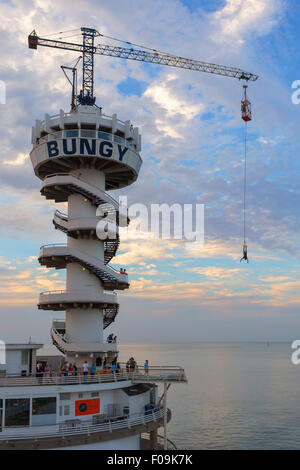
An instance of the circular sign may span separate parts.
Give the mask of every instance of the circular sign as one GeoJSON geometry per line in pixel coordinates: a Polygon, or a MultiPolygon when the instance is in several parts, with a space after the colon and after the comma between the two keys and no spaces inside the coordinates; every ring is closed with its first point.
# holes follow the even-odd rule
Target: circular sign
{"type": "Polygon", "coordinates": [[[87,404],[85,403],[81,403],[79,406],[79,411],[82,413],[86,411],[87,409],[87,404]]]}

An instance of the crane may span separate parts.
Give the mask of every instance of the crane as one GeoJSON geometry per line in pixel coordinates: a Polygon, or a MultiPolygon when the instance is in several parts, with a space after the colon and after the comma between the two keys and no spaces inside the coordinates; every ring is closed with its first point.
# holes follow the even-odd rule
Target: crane
{"type": "MultiPolygon", "coordinates": [[[[106,36],[95,29],[83,27],[81,28],[82,40],[82,44],[54,39],[44,38],[38,36],[34,29],[28,37],[28,44],[30,49],[37,49],[38,46],[42,46],[73,51],[81,53],[83,62],[82,73],[82,88],[77,98],[75,93],[77,76],[76,65],[72,68],[70,67],[62,66],[63,71],[67,69],[71,70],[73,74],[73,83],[68,79],[72,86],[72,110],[76,107],[75,100],[80,104],[92,106],[95,105],[94,86],[94,54],[100,55],[133,60],[174,67],[235,78],[246,81],[255,81],[259,78],[258,75],[244,71],[239,68],[224,66],[186,58],[159,51],[151,48],[143,47],[147,50],[103,44],[95,45],[95,37],[106,37],[132,46],[135,44],[106,36]]],[[[244,207],[243,211],[244,221],[244,234],[243,257],[240,259],[248,262],[246,238],[246,161],[247,139],[247,122],[251,120],[251,104],[247,98],[246,91],[247,85],[244,85],[244,100],[242,100],[242,118],[245,122],[245,146],[244,169],[244,207]]]]}
{"type": "Polygon", "coordinates": [[[189,59],[151,49],[146,50],[102,44],[95,45],[95,37],[106,37],[95,29],[83,27],[81,28],[82,38],[82,44],[46,38],[39,37],[34,29],[28,37],[28,44],[30,49],[37,49],[37,46],[42,46],[73,51],[78,52],[82,54],[83,67],[82,80],[82,88],[77,98],[80,104],[89,105],[94,105],[95,101],[94,92],[94,54],[121,58],[162,65],[225,76],[247,81],[257,81],[258,75],[247,72],[237,68],[213,64],[197,60],[189,59]]]}

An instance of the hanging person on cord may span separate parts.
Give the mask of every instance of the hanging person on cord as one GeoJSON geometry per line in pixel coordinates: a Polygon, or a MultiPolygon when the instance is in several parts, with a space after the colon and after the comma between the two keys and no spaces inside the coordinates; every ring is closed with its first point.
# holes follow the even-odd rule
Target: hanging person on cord
{"type": "Polygon", "coordinates": [[[248,264],[249,262],[247,254],[247,246],[245,243],[243,246],[243,255],[241,259],[240,258],[240,263],[243,260],[247,261],[248,264]]]}

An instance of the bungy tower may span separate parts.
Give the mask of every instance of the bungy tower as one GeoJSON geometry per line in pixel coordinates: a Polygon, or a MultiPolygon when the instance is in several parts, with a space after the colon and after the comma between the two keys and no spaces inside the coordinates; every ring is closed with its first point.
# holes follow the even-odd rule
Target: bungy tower
{"type": "Polygon", "coordinates": [[[116,270],[109,263],[116,254],[119,244],[119,225],[126,226],[129,221],[126,214],[120,208],[118,203],[106,192],[111,189],[118,189],[127,186],[136,181],[142,161],[139,153],[141,146],[141,138],[137,128],[133,128],[129,121],[121,122],[115,115],[108,117],[102,114],[100,108],[93,106],[78,105],[75,112],[65,114],[62,110],[58,115],[50,118],[46,113],[44,121],[37,121],[32,130],[33,149],[30,154],[35,173],[43,181],[41,195],[58,203],[67,203],[67,214],[56,209],[53,220],[55,228],[65,233],[67,238],[67,244],[41,246],[39,260],[40,264],[49,268],[66,269],[66,291],[41,292],[38,306],[41,310],[66,311],[65,322],[54,320],[51,331],[53,343],[66,355],[66,361],[82,365],[85,361],[94,362],[98,367],[104,363],[109,364],[117,358],[117,342],[103,342],[103,331],[115,320],[119,307],[116,291],[127,289],[129,285],[126,270],[116,270]]]}
{"type": "MultiPolygon", "coordinates": [[[[43,245],[40,250],[39,263],[49,268],[66,269],[66,290],[40,293],[38,309],[65,312],[65,319],[53,320],[51,334],[53,343],[63,355],[62,361],[78,365],[76,374],[62,374],[56,367],[49,373],[39,374],[31,367],[27,377],[0,378],[0,393],[25,386],[22,397],[14,400],[13,423],[20,425],[16,436],[6,425],[6,410],[0,440],[0,448],[54,449],[59,448],[132,450],[169,448],[175,445],[167,439],[167,424],[171,418],[171,412],[167,405],[167,392],[171,384],[186,382],[184,370],[176,366],[149,366],[147,370],[131,363],[130,367],[118,362],[118,347],[116,341],[104,341],[103,332],[115,319],[119,309],[116,291],[127,289],[129,285],[126,269],[116,270],[109,264],[116,254],[119,244],[119,226],[126,227],[130,222],[127,213],[107,192],[111,190],[125,187],[136,181],[142,161],[140,156],[141,138],[137,129],[128,121],[119,121],[116,115],[106,117],[96,105],[79,104],[67,113],[62,111],[52,117],[46,114],[43,121],[37,120],[32,129],[32,149],[30,156],[35,173],[42,181],[41,194],[50,200],[67,205],[66,214],[56,209],[53,220],[54,227],[67,235],[66,244],[43,245]],[[84,362],[95,365],[97,371],[84,375],[84,362]],[[160,436],[157,429],[164,426],[164,435],[160,436]],[[20,423],[15,417],[20,407],[20,423]],[[163,392],[159,395],[159,384],[163,384],[163,392]],[[28,416],[24,414],[24,406],[28,406],[28,416]],[[117,371],[112,367],[117,364],[117,371]]],[[[0,403],[10,402],[0,397],[0,403]]],[[[40,358],[35,355],[34,365],[40,358]]]]}

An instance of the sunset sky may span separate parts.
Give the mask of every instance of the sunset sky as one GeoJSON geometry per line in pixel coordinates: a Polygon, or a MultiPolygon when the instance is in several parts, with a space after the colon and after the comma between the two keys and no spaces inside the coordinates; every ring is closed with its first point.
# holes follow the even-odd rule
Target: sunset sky
{"type": "MultiPolygon", "coordinates": [[[[299,2],[295,0],[101,0],[34,0],[0,1],[0,32],[1,50],[0,79],[6,84],[6,104],[0,104],[0,181],[0,230],[1,242],[0,293],[1,339],[11,342],[32,340],[50,343],[49,332],[52,317],[62,317],[63,313],[37,311],[38,292],[65,288],[65,272],[45,269],[37,260],[40,245],[65,241],[64,235],[53,228],[52,217],[56,205],[39,194],[41,183],[34,174],[29,157],[31,127],[37,119],[43,119],[44,113],[57,114],[61,108],[69,112],[70,88],[59,66],[69,64],[78,56],[72,52],[41,48],[36,51],[28,49],[27,36],[34,28],[40,36],[87,26],[95,28],[104,34],[185,57],[242,68],[261,76],[257,82],[248,84],[253,111],[253,120],[249,125],[248,166],[248,243],[249,265],[240,263],[243,232],[243,149],[244,127],[240,115],[242,84],[236,79],[98,56],[95,67],[97,103],[108,116],[116,112],[120,120],[130,119],[142,132],[142,152],[143,164],[137,183],[111,195],[127,195],[129,203],[205,204],[205,245],[200,249],[189,252],[181,241],[154,240],[145,235],[144,239],[123,241],[114,263],[127,267],[131,285],[130,290],[119,293],[120,312],[110,331],[117,335],[120,342],[247,341],[292,341],[299,338],[300,276],[300,227],[299,126],[300,106],[292,103],[292,83],[299,78],[299,2]]],[[[81,42],[80,34],[70,33],[69,41],[81,42]]]]}

